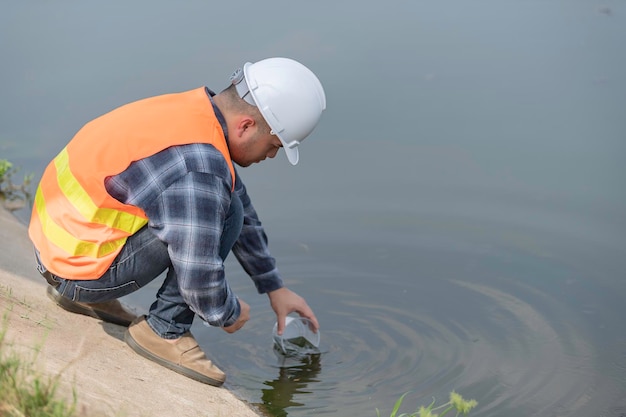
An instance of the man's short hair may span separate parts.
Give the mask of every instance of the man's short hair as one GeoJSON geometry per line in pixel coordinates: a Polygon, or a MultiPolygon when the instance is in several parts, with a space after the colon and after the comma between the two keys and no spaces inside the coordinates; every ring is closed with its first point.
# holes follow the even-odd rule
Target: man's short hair
{"type": "Polygon", "coordinates": [[[225,103],[229,111],[239,114],[244,114],[254,119],[256,124],[258,125],[262,132],[270,134],[271,129],[256,106],[251,105],[241,98],[238,94],[235,85],[230,85],[219,94],[225,98],[225,103]]]}

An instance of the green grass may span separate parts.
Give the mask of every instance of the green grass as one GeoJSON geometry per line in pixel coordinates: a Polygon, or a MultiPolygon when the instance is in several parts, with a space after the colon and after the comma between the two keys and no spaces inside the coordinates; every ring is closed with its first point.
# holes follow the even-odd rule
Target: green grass
{"type": "Polygon", "coordinates": [[[24,176],[23,180],[18,183],[14,183],[14,176],[18,173],[19,169],[6,159],[0,159],[0,201],[7,210],[12,211],[18,210],[28,204],[32,202],[32,196],[30,192],[30,185],[33,178],[32,174],[24,176]]]}
{"type": "Polygon", "coordinates": [[[27,359],[13,351],[5,337],[8,323],[6,314],[0,328],[0,416],[5,417],[77,417],[76,410],[76,394],[73,390],[73,400],[60,399],[57,395],[59,376],[53,377],[47,376],[37,371],[35,364],[37,353],[32,360],[27,359]]]}
{"type": "MultiPolygon", "coordinates": [[[[421,406],[411,413],[406,413],[398,414],[400,408],[403,402],[405,397],[408,393],[403,394],[396,402],[389,417],[443,417],[451,411],[456,412],[456,416],[463,415],[467,415],[478,403],[474,400],[466,400],[460,395],[453,391],[450,394],[449,401],[443,404],[436,406],[436,400],[434,400],[427,407],[421,406]],[[435,413],[440,411],[440,414],[435,413]]],[[[380,411],[376,408],[377,416],[381,417],[380,411]]]]}

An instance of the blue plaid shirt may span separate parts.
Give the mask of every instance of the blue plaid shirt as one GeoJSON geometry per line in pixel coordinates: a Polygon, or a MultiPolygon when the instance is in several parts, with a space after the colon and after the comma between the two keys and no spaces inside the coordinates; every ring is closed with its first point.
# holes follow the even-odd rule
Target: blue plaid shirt
{"type": "MultiPolygon", "coordinates": [[[[230,204],[232,181],[229,168],[223,156],[212,145],[197,143],[168,148],[147,158],[134,162],[123,172],[106,180],[106,188],[112,196],[124,203],[140,207],[149,218],[148,226],[155,235],[167,245],[172,264],[176,273],[181,294],[193,311],[209,324],[222,327],[232,325],[239,316],[240,310],[238,301],[225,278],[223,262],[219,255],[219,246],[225,217],[230,204]]],[[[244,210],[243,230],[233,248],[233,252],[244,269],[251,277],[259,293],[265,293],[281,288],[283,284],[273,258],[270,254],[266,235],[244,186],[237,173],[234,192],[240,197],[244,210]]],[[[227,132],[223,117],[218,108],[213,106],[226,136],[227,132]]]]}

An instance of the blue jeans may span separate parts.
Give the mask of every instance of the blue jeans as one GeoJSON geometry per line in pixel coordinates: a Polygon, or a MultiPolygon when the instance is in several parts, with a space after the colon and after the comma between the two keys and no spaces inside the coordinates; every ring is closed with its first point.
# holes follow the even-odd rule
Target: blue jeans
{"type": "MultiPolygon", "coordinates": [[[[165,280],[157,293],[156,300],[151,306],[146,320],[151,328],[163,338],[172,339],[178,338],[190,330],[195,315],[184,301],[179,291],[176,274],[171,262],[166,245],[161,241],[146,226],[130,237],[106,273],[96,280],[70,280],[52,275],[52,280],[59,283],[57,290],[64,296],[74,301],[89,303],[109,301],[130,294],[149,283],[167,270],[165,280]]],[[[239,236],[243,225],[243,206],[237,194],[233,193],[220,241],[220,257],[225,260],[239,236]]],[[[38,267],[41,273],[46,273],[45,267],[41,263],[38,267]]]]}

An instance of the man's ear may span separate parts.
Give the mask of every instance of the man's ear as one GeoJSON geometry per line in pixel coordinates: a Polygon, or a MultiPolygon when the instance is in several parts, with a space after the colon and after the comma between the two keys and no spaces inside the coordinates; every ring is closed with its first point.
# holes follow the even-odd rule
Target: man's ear
{"type": "Polygon", "coordinates": [[[255,124],[255,120],[252,118],[247,116],[243,116],[238,122],[236,126],[236,132],[237,136],[241,137],[248,129],[252,128],[255,124]]]}

